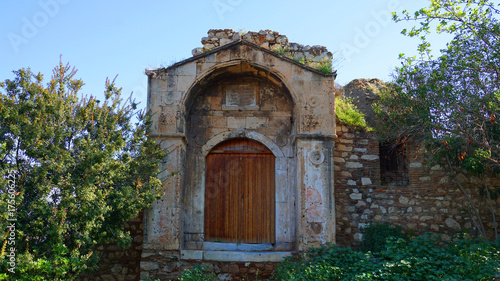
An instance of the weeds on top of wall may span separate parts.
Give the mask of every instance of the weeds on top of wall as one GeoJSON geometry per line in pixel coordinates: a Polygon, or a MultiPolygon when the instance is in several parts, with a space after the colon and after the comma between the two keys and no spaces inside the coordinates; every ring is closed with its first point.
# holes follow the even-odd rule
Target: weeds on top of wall
{"type": "Polygon", "coordinates": [[[341,96],[336,98],[335,105],[336,115],[340,122],[346,125],[351,126],[358,130],[369,131],[374,131],[366,122],[364,114],[359,111],[352,101],[352,99],[345,97],[341,96]]]}

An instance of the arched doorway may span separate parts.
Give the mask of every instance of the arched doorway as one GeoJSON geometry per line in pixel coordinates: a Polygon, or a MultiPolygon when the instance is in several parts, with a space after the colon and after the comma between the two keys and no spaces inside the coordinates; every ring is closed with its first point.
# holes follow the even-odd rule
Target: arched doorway
{"type": "Polygon", "coordinates": [[[275,157],[269,149],[257,141],[241,138],[239,139],[231,139],[221,143],[212,149],[206,158],[205,208],[204,231],[205,241],[241,243],[275,243],[275,157]]]}

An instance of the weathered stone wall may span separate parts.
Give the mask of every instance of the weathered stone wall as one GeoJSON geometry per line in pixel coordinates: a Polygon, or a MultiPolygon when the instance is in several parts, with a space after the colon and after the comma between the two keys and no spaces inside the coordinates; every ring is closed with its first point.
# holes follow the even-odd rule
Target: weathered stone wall
{"type": "Polygon", "coordinates": [[[126,230],[130,231],[131,236],[133,239],[132,243],[129,248],[124,249],[116,244],[104,245],[97,246],[95,253],[101,256],[101,260],[98,264],[98,270],[94,272],[80,276],[80,280],[91,281],[136,281],[140,280],[140,268],[139,268],[142,251],[143,235],[143,213],[142,213],[135,219],[125,224],[126,230]]]}
{"type": "Polygon", "coordinates": [[[184,265],[196,263],[222,264],[235,271],[237,264],[241,271],[274,263],[298,251],[329,242],[335,242],[335,233],[333,190],[333,141],[335,137],[334,100],[334,73],[327,74],[248,41],[238,40],[173,65],[167,68],[147,71],[149,78],[148,110],[153,113],[153,124],[150,135],[158,138],[162,145],[169,153],[164,162],[165,172],[161,175],[166,177],[165,195],[146,212],[144,248],[141,260],[141,275],[145,277],[177,276],[184,265]],[[204,241],[204,231],[206,155],[218,144],[231,138],[246,138],[259,142],[268,148],[275,157],[275,219],[276,243],[251,244],[223,243],[204,241]],[[234,87],[236,95],[223,89],[227,86],[234,87]]]}
{"type": "Polygon", "coordinates": [[[312,67],[317,67],[322,64],[327,63],[331,65],[333,56],[333,54],[327,50],[327,48],[323,46],[317,45],[312,46],[289,42],[287,36],[279,34],[278,32],[270,30],[261,30],[258,32],[248,31],[250,32],[240,32],[229,29],[212,29],[207,32],[207,36],[202,38],[201,41],[203,47],[193,49],[192,54],[195,56],[218,47],[223,46],[234,41],[243,40],[247,41],[267,49],[272,50],[282,55],[312,67]]]}
{"type": "MultiPolygon", "coordinates": [[[[335,185],[337,233],[336,243],[345,246],[357,246],[362,238],[361,229],[368,224],[386,222],[402,226],[404,231],[419,234],[430,232],[443,233],[443,239],[448,239],[454,234],[464,230],[473,235],[474,229],[469,212],[469,205],[466,197],[453,180],[460,181],[473,198],[476,205],[481,201],[481,212],[483,221],[488,229],[487,234],[492,237],[493,223],[487,200],[479,195],[475,186],[480,183],[478,179],[461,173],[453,179],[438,165],[429,166],[425,164],[422,158],[417,155],[418,147],[409,145],[407,149],[409,162],[409,185],[382,185],[380,181],[380,163],[378,141],[375,135],[371,133],[355,131],[347,126],[339,125],[337,129],[338,138],[336,142],[335,161],[335,185]]],[[[500,211],[500,199],[493,202],[497,212],[500,211]]],[[[489,179],[489,186],[498,186],[499,182],[489,179]]]]}
{"type": "Polygon", "coordinates": [[[141,277],[149,277],[158,278],[161,280],[172,280],[180,277],[182,271],[189,269],[193,269],[195,265],[201,265],[209,271],[214,273],[221,280],[268,280],[276,268],[279,263],[273,262],[227,262],[205,261],[197,260],[191,261],[183,260],[178,251],[162,251],[161,253],[145,250],[142,255],[143,261],[141,264],[141,277]]]}

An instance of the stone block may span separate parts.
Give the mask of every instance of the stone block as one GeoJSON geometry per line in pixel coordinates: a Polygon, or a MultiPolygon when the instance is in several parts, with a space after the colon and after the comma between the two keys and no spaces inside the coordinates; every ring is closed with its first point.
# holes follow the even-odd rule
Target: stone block
{"type": "Polygon", "coordinates": [[[379,159],[379,156],[377,155],[363,155],[362,154],[361,159],[371,161],[379,159]]]}
{"type": "Polygon", "coordinates": [[[343,144],[339,144],[337,147],[338,150],[340,151],[344,151],[349,152],[353,150],[353,147],[344,145],[343,144]]]}
{"type": "Polygon", "coordinates": [[[222,38],[221,40],[220,38],[219,44],[220,42],[220,46],[222,46],[232,42],[232,40],[227,38],[222,38]]]}
{"type": "Polygon", "coordinates": [[[227,127],[228,129],[245,128],[246,123],[246,119],[243,117],[228,117],[227,120],[227,127]]]}
{"type": "Polygon", "coordinates": [[[408,204],[410,200],[409,198],[404,196],[400,196],[398,200],[399,203],[403,205],[408,205],[408,204]]]}
{"type": "Polygon", "coordinates": [[[346,165],[347,168],[363,168],[363,164],[362,164],[358,162],[347,162],[346,165]]]}
{"type": "Polygon", "coordinates": [[[340,157],[334,157],[334,162],[340,163],[344,163],[346,161],[342,158],[340,157]]]}
{"type": "Polygon", "coordinates": [[[186,260],[202,260],[203,258],[203,251],[195,250],[182,250],[181,253],[181,259],[186,260]]]}
{"type": "Polygon", "coordinates": [[[245,125],[247,129],[257,129],[263,127],[268,127],[269,120],[268,118],[260,117],[246,117],[246,121],[245,125]]]}
{"type": "Polygon", "coordinates": [[[352,193],[349,195],[351,199],[356,200],[361,200],[362,198],[362,194],[360,193],[352,193]]]}
{"type": "Polygon", "coordinates": [[[156,262],[142,262],[141,261],[140,266],[141,271],[149,271],[158,270],[159,268],[159,264],[156,262]]]}
{"type": "Polygon", "coordinates": [[[460,224],[455,220],[451,218],[447,218],[445,221],[445,223],[448,227],[453,229],[456,230],[460,229],[460,224]]]}
{"type": "Polygon", "coordinates": [[[372,182],[370,178],[361,178],[361,182],[363,186],[370,185],[372,184],[372,182]]]}
{"type": "Polygon", "coordinates": [[[422,163],[418,162],[413,162],[411,163],[410,164],[410,168],[421,168],[423,166],[422,163]]]}

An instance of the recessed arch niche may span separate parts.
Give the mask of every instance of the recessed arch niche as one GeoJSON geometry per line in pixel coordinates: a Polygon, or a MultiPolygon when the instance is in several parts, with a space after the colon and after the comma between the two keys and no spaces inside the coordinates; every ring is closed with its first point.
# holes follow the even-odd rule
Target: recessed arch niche
{"type": "MultiPolygon", "coordinates": [[[[295,241],[296,215],[294,207],[296,198],[293,178],[295,167],[295,159],[293,155],[294,115],[294,103],[289,91],[276,75],[243,62],[217,70],[191,88],[191,93],[187,96],[185,104],[186,140],[187,138],[186,155],[186,170],[184,179],[183,238],[184,249],[191,250],[197,249],[212,250],[230,249],[241,251],[262,250],[263,247],[271,251],[293,250],[295,241]],[[252,234],[244,233],[245,239],[229,239],[223,235],[218,238],[211,233],[204,233],[210,229],[207,225],[207,204],[206,199],[207,169],[211,168],[207,161],[207,156],[214,147],[235,139],[246,139],[258,143],[267,148],[272,155],[273,194],[264,198],[272,200],[274,211],[272,220],[273,228],[268,233],[269,239],[247,238],[252,234]],[[249,245],[241,248],[245,244],[249,245]]],[[[224,215],[221,219],[227,219],[224,215]]]]}

